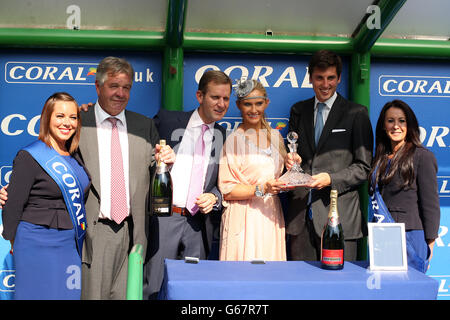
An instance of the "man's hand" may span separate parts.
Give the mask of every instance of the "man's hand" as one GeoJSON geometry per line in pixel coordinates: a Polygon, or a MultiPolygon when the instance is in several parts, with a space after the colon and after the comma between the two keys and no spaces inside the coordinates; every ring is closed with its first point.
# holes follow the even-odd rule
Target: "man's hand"
{"type": "Polygon", "coordinates": [[[6,190],[8,188],[9,184],[5,186],[0,190],[0,209],[4,206],[8,198],[7,197],[8,194],[6,190]]]}
{"type": "Polygon", "coordinates": [[[329,174],[327,173],[320,173],[316,175],[313,175],[312,178],[312,182],[308,185],[306,187],[317,189],[319,190],[323,188],[331,185],[331,178],[329,174]]]}
{"type": "Polygon", "coordinates": [[[80,105],[80,110],[83,111],[87,112],[89,108],[95,105],[94,103],[90,102],[88,104],[84,104],[80,105]]]}
{"type": "Polygon", "coordinates": [[[155,147],[155,160],[158,161],[160,160],[169,165],[174,163],[176,158],[176,157],[175,153],[171,147],[167,145],[163,146],[156,144],[155,147]]]}
{"type": "Polygon", "coordinates": [[[204,214],[207,214],[213,210],[213,207],[216,203],[216,195],[212,193],[202,193],[197,199],[196,203],[199,208],[199,211],[204,214]]]}

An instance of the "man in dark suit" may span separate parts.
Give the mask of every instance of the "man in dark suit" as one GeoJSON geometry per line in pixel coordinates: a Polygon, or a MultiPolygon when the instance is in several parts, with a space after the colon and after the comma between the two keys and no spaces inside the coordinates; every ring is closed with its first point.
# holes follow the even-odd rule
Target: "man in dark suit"
{"type": "Polygon", "coordinates": [[[218,258],[218,248],[213,247],[213,234],[219,231],[222,196],[217,187],[218,168],[221,150],[226,134],[225,129],[216,123],[224,117],[228,109],[232,85],[230,78],[224,73],[220,71],[207,71],[200,80],[196,95],[199,105],[198,109],[189,112],[160,110],[154,119],[161,138],[166,140],[176,153],[177,160],[171,170],[173,185],[173,215],[169,217],[150,216],[149,241],[147,255],[148,260],[144,265],[144,299],[156,299],[162,283],[164,274],[164,259],[183,259],[187,257],[195,257],[201,259],[218,258]],[[198,175],[193,174],[195,162],[196,143],[203,137],[204,145],[203,168],[198,175]],[[190,190],[194,189],[194,183],[199,183],[199,195],[194,195],[195,204],[190,204],[190,190]]]}
{"type": "MultiPolygon", "coordinates": [[[[361,213],[359,200],[358,187],[367,180],[371,166],[373,143],[373,132],[366,107],[349,101],[336,92],[341,79],[342,65],[341,58],[332,51],[322,50],[315,53],[309,63],[309,75],[316,97],[294,104],[291,109],[289,123],[289,131],[294,131],[299,135],[298,152],[302,159],[301,165],[305,172],[312,175],[313,181],[307,188],[301,187],[290,192],[286,220],[287,232],[290,236],[290,255],[292,260],[320,260],[321,234],[327,222],[331,189],[338,190],[338,209],[344,233],[344,259],[352,261],[357,259],[357,240],[363,236],[365,222],[361,213]]],[[[293,163],[293,158],[291,153],[285,166],[289,168],[293,163]]]]}

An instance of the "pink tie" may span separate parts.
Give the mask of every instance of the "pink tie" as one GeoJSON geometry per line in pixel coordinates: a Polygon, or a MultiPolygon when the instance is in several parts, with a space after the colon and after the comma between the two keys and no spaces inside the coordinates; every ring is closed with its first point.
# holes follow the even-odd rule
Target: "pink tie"
{"type": "Polygon", "coordinates": [[[107,119],[112,123],[111,148],[111,217],[118,225],[127,217],[128,213],[127,199],[123,166],[123,162],[121,149],[117,125],[117,118],[111,117],[107,119]]]}
{"type": "Polygon", "coordinates": [[[186,207],[192,215],[196,214],[199,208],[195,203],[198,196],[202,194],[203,190],[203,182],[204,160],[204,153],[205,149],[204,134],[209,128],[206,124],[202,124],[202,131],[196,143],[194,151],[194,155],[189,188],[186,207]]]}

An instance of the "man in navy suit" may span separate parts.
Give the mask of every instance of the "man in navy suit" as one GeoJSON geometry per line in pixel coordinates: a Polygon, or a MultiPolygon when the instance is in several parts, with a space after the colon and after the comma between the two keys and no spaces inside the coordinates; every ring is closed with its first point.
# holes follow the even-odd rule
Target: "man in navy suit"
{"type": "Polygon", "coordinates": [[[144,264],[144,299],[156,299],[162,283],[164,274],[164,259],[184,259],[184,257],[196,257],[200,259],[217,258],[217,253],[213,247],[213,234],[219,230],[222,196],[217,187],[218,168],[221,149],[227,133],[224,128],[216,123],[224,117],[228,109],[232,85],[231,80],[224,72],[212,70],[204,73],[200,80],[196,96],[200,106],[191,112],[160,110],[154,119],[160,138],[165,140],[175,151],[177,159],[171,170],[173,185],[173,201],[172,216],[167,217],[151,216],[150,221],[147,260],[144,264]],[[191,177],[193,167],[195,144],[203,134],[204,148],[204,168],[201,174],[191,177]],[[189,203],[189,192],[195,182],[201,184],[202,193],[197,196],[194,208],[189,203]]]}
{"type": "MultiPolygon", "coordinates": [[[[307,188],[301,187],[290,192],[289,205],[286,217],[286,230],[290,237],[290,255],[292,260],[320,260],[321,234],[326,223],[329,209],[331,188],[338,190],[338,209],[344,233],[344,260],[357,260],[357,240],[363,237],[366,223],[363,219],[360,207],[358,189],[360,185],[366,181],[371,167],[373,144],[373,132],[366,107],[347,100],[335,91],[341,79],[342,63],[340,57],[333,52],[326,50],[320,50],[313,55],[310,61],[308,70],[315,95],[312,99],[298,102],[292,106],[289,121],[289,131],[295,131],[299,135],[298,152],[302,159],[302,167],[305,172],[312,175],[313,181],[307,188]]],[[[287,155],[291,162],[286,163],[287,169],[293,164],[292,155],[287,155]]]]}

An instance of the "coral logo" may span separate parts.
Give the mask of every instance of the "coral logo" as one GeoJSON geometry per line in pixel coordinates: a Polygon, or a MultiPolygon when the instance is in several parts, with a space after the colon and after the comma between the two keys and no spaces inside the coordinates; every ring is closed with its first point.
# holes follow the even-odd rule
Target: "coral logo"
{"type": "Polygon", "coordinates": [[[441,98],[445,97],[450,98],[450,77],[430,76],[405,76],[383,75],[379,77],[379,94],[382,96],[398,96],[421,97],[437,97],[441,98]]]}
{"type": "Polygon", "coordinates": [[[447,275],[430,275],[430,276],[439,282],[438,297],[449,297],[450,295],[449,290],[450,286],[449,283],[450,277],[447,275]]]}
{"type": "Polygon", "coordinates": [[[89,68],[89,73],[88,71],[87,76],[94,75],[95,77],[97,69],[98,68],[89,68]]]}
{"type": "Polygon", "coordinates": [[[7,62],[5,65],[5,81],[8,83],[33,84],[62,84],[85,85],[94,85],[95,81],[95,76],[97,63],[70,63],[48,62],[7,62]]]}
{"type": "Polygon", "coordinates": [[[276,125],[275,129],[280,130],[281,130],[286,127],[286,123],[282,122],[277,122],[276,125]]]}
{"type": "Polygon", "coordinates": [[[438,185],[439,197],[444,198],[450,198],[450,176],[437,176],[438,185]]]}
{"type": "Polygon", "coordinates": [[[15,136],[20,135],[26,131],[29,135],[38,137],[39,131],[40,114],[33,116],[29,119],[21,114],[10,114],[1,119],[0,124],[0,131],[4,134],[8,136],[15,136]]]}
{"type": "Polygon", "coordinates": [[[14,270],[0,270],[0,292],[14,292],[15,284],[15,275],[14,270]]]}
{"type": "MultiPolygon", "coordinates": [[[[238,126],[242,123],[242,118],[240,117],[224,117],[223,120],[218,123],[222,126],[229,132],[236,130],[238,126]]],[[[267,118],[267,120],[271,127],[275,129],[279,130],[283,137],[287,134],[284,129],[288,128],[286,124],[289,120],[286,118],[267,118]]]]}
{"type": "Polygon", "coordinates": [[[0,186],[2,187],[7,185],[8,183],[9,185],[10,177],[10,176],[12,172],[12,166],[3,166],[1,167],[0,168],[0,186]]]}

